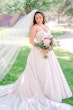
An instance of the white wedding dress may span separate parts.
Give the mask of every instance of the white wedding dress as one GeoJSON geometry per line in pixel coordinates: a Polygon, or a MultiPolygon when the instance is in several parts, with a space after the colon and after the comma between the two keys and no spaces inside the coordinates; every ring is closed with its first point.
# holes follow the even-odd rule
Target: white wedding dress
{"type": "MultiPolygon", "coordinates": [[[[8,85],[4,86],[0,86],[0,110],[73,110],[73,106],[66,104],[60,103],[61,100],[65,98],[71,97],[72,95],[71,91],[69,87],[61,69],[58,62],[56,57],[53,51],[54,50],[49,51],[47,60],[46,58],[45,60],[43,53],[35,47],[33,45],[33,47],[29,55],[27,60],[27,64],[25,69],[19,78],[15,83],[8,85]]],[[[37,32],[35,37],[38,43],[42,38],[44,36],[48,37],[48,33],[42,30],[42,31],[37,32]]]]}

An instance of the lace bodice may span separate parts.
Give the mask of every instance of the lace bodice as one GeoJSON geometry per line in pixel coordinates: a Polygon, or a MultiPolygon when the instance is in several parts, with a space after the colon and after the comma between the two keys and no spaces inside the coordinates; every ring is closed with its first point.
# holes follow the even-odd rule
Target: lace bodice
{"type": "Polygon", "coordinates": [[[51,38],[52,36],[50,32],[51,31],[46,32],[42,30],[40,32],[39,30],[36,34],[36,38],[37,42],[41,42],[43,40],[41,39],[47,38],[51,38]]]}

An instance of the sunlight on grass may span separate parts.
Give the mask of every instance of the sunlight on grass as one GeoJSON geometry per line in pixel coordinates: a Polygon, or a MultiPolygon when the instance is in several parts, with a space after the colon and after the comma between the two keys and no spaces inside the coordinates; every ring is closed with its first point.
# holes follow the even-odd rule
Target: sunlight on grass
{"type": "Polygon", "coordinates": [[[54,50],[59,50],[61,51],[59,52],[63,52],[61,53],[63,55],[59,56],[56,57],[60,59],[70,60],[71,56],[70,58],[70,55],[66,54],[67,52],[69,52],[65,50],[60,47],[59,47],[54,50]],[[62,53],[64,52],[65,54],[63,54],[62,53]]]}
{"type": "Polygon", "coordinates": [[[66,48],[64,49],[68,50],[73,53],[73,39],[72,38],[68,39],[70,38],[66,39],[58,39],[59,45],[60,43],[61,48],[66,48]]]}
{"type": "Polygon", "coordinates": [[[7,34],[10,30],[9,28],[0,28],[0,37],[7,34]]]}

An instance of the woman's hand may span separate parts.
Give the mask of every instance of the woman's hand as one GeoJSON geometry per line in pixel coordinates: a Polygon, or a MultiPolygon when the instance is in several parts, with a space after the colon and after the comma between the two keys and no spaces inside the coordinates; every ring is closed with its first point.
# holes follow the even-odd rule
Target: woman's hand
{"type": "Polygon", "coordinates": [[[38,48],[43,54],[45,59],[46,57],[47,59],[48,55],[49,49],[47,49],[45,50],[39,47],[35,47],[38,48]]]}
{"type": "Polygon", "coordinates": [[[44,58],[47,58],[48,56],[49,49],[43,50],[42,48],[43,55],[44,53],[44,58]]]}
{"type": "Polygon", "coordinates": [[[48,54],[49,50],[50,49],[47,49],[45,50],[39,47],[36,47],[44,54],[48,54]]]}
{"type": "Polygon", "coordinates": [[[46,49],[45,51],[44,49],[44,54],[48,54],[49,50],[50,49],[46,49]]]}

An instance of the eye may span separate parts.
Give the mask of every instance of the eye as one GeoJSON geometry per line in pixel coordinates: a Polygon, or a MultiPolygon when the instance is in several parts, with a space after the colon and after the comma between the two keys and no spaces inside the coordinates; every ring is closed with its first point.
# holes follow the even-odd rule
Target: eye
{"type": "Polygon", "coordinates": [[[38,19],[38,17],[34,18],[37,19],[38,19]]]}

